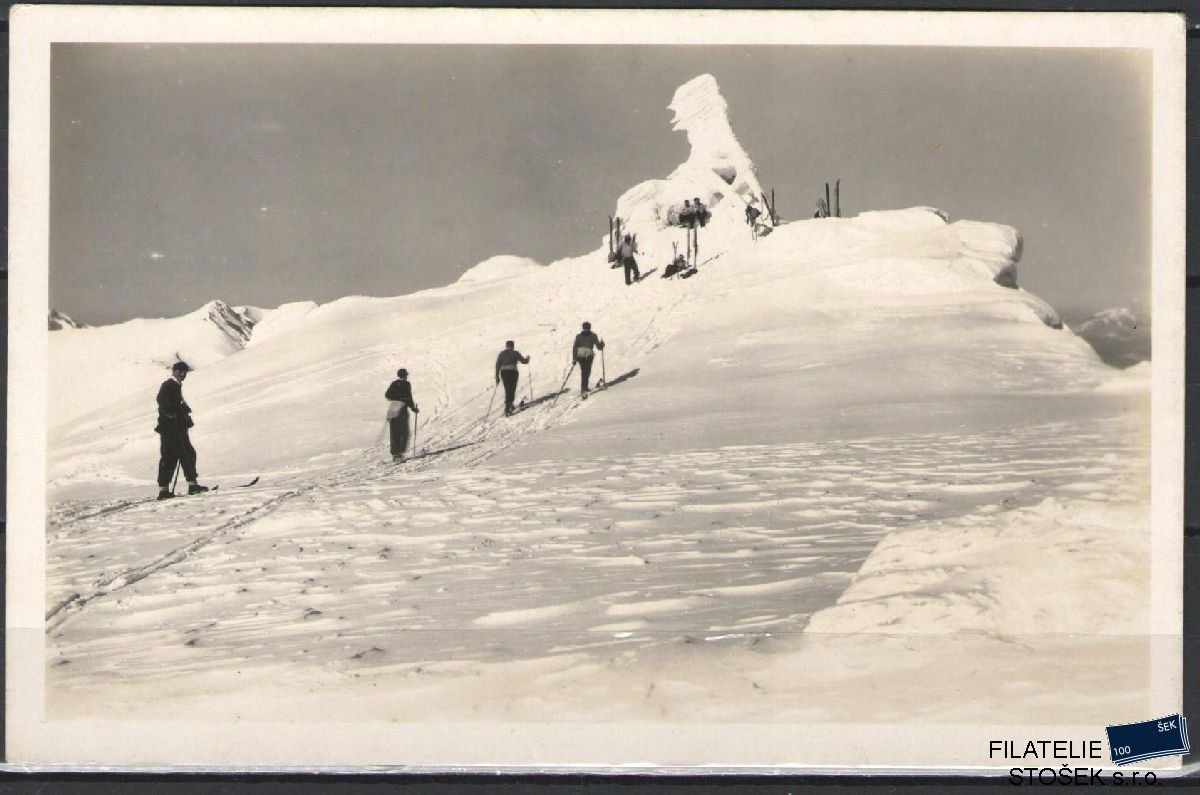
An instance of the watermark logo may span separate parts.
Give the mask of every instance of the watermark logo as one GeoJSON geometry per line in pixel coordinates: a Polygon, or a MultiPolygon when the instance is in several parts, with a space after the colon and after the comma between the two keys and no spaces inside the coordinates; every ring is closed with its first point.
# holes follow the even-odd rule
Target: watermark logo
{"type": "Polygon", "coordinates": [[[1176,714],[1136,723],[1122,724],[1106,727],[1111,760],[1118,765],[1124,765],[1157,757],[1190,753],[1186,719],[1176,714]]]}

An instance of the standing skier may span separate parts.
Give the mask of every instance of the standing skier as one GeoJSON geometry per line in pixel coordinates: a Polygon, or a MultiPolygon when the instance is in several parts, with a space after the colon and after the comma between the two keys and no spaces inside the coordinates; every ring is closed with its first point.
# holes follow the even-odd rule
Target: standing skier
{"type": "Polygon", "coordinates": [[[594,359],[595,349],[603,350],[606,344],[592,331],[590,322],[583,322],[581,331],[574,339],[571,353],[573,361],[579,365],[581,376],[581,393],[585,398],[589,391],[589,378],[594,359]]]}
{"type": "Polygon", "coordinates": [[[679,225],[685,228],[690,228],[694,222],[694,211],[689,200],[685,198],[683,208],[679,211],[678,218],[679,225]]]}
{"type": "Polygon", "coordinates": [[[746,222],[751,229],[752,235],[752,239],[756,241],[758,236],[757,229],[757,220],[762,212],[751,204],[747,204],[745,212],[746,222]]]}
{"type": "Polygon", "coordinates": [[[209,491],[208,487],[197,484],[196,452],[190,441],[188,430],[194,425],[190,408],[182,396],[182,384],[191,369],[187,362],[179,361],[172,366],[172,377],[162,383],[157,395],[158,418],[155,430],[160,436],[160,459],[158,469],[159,500],[168,499],[176,496],[171,489],[171,481],[177,467],[181,465],[188,484],[188,494],[192,495],[209,491]]]}
{"type": "Polygon", "coordinates": [[[419,410],[413,400],[411,384],[407,381],[408,371],[401,367],[397,372],[397,379],[390,384],[385,394],[385,398],[390,401],[387,414],[390,431],[390,450],[394,461],[402,461],[408,444],[409,436],[408,412],[410,408],[414,414],[419,414],[419,410]]]}
{"type": "Polygon", "coordinates": [[[618,252],[621,262],[624,268],[625,281],[628,287],[634,281],[640,279],[640,274],[634,254],[637,252],[636,242],[632,240],[631,236],[627,234],[623,238],[618,252]]]}
{"type": "Polygon", "coordinates": [[[515,411],[514,402],[519,376],[518,363],[529,364],[530,358],[523,355],[516,351],[514,341],[510,340],[505,342],[505,349],[500,352],[497,358],[495,366],[495,376],[497,385],[503,378],[505,391],[505,416],[511,415],[515,411]]]}

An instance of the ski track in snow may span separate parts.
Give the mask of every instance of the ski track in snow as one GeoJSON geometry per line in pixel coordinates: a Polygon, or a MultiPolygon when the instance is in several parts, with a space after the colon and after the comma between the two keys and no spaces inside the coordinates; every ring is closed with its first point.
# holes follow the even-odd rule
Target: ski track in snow
{"type": "MultiPolygon", "coordinates": [[[[274,511],[287,500],[316,491],[336,489],[346,484],[385,477],[396,472],[418,472],[436,465],[442,449],[455,448],[444,454],[451,459],[460,458],[463,466],[473,466],[518,442],[525,433],[547,428],[578,407],[575,401],[564,400],[556,411],[557,401],[535,407],[514,417],[505,417],[493,402],[490,413],[455,423],[452,418],[466,407],[447,413],[449,394],[442,380],[435,376],[432,381],[441,427],[449,429],[434,434],[431,443],[420,447],[422,454],[433,452],[431,456],[415,458],[398,465],[379,460],[381,455],[369,450],[363,455],[369,462],[352,464],[306,485],[283,488],[261,487],[241,492],[253,504],[214,526],[205,527],[186,543],[166,550],[149,562],[131,560],[120,568],[125,556],[118,558],[117,570],[98,575],[87,586],[54,600],[46,615],[49,630],[54,628],[87,604],[183,560],[212,541],[274,511]]],[[[134,521],[141,521],[146,513],[171,509],[181,504],[172,500],[162,504],[152,497],[100,502],[64,503],[54,507],[51,522],[51,538],[70,537],[79,523],[135,509],[134,521]]],[[[143,545],[129,551],[131,559],[158,550],[154,545],[143,545]]],[[[235,500],[228,491],[190,499],[235,500]]],[[[472,404],[489,391],[483,390],[467,403],[472,404]]],[[[435,363],[435,372],[441,374],[440,363],[435,363]]],[[[419,423],[420,414],[410,417],[419,423]]],[[[243,506],[246,498],[234,503],[243,506]]]]}
{"type": "Polygon", "coordinates": [[[487,440],[475,446],[402,464],[362,461],[309,481],[226,491],[211,496],[129,506],[98,504],[60,507],[48,535],[47,584],[50,673],[66,690],[121,679],[167,680],[182,675],[281,663],[352,675],[428,667],[430,661],[490,662],[582,653],[598,659],[696,640],[747,645],[777,634],[800,633],[812,613],[834,603],[884,534],[920,523],[1014,509],[1056,494],[1086,490],[1093,499],[1122,498],[1115,485],[1133,442],[1085,423],[1056,423],[995,432],[926,434],[848,441],[739,446],[570,462],[537,461],[494,469],[485,461],[536,428],[550,426],[588,405],[570,396],[510,418],[465,417],[428,444],[487,440]]]}

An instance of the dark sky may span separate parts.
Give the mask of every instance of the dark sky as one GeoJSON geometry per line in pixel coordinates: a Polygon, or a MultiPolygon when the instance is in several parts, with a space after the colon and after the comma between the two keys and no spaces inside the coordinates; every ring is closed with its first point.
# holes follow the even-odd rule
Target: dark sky
{"type": "Polygon", "coordinates": [[[1122,50],[737,46],[219,45],[55,44],[52,52],[50,305],[88,323],[183,314],[214,298],[269,308],[293,300],[327,301],[350,294],[397,295],[452,282],[467,268],[493,254],[519,254],[545,262],[596,248],[618,195],[638,181],[665,176],[687,156],[686,137],[671,130],[668,106],[676,86],[703,72],[714,74],[728,103],[731,123],[785,218],[806,218],[825,181],[841,177],[843,214],[930,204],[958,218],[1010,223],[1025,235],[1020,284],[1069,314],[1122,305],[1149,312],[1150,57],[1122,50]]]}

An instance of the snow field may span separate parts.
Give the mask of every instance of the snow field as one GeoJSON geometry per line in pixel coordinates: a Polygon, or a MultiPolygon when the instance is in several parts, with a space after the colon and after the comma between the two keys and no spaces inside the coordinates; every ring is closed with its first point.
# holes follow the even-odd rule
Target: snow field
{"type": "MultiPolygon", "coordinates": [[[[661,666],[663,650],[701,645],[749,650],[806,648],[804,634],[920,634],[969,629],[991,638],[1038,630],[1047,611],[1060,615],[1054,632],[1095,632],[1100,614],[1078,598],[1026,587],[1046,572],[1026,555],[994,579],[995,561],[971,563],[970,554],[1011,553],[1047,527],[1046,515],[1071,530],[1065,554],[1107,548],[1107,556],[1127,555],[1137,539],[1112,546],[1111,530],[1129,518],[1142,484],[1125,482],[1119,466],[1136,442],[1098,434],[1087,425],[1058,423],[1001,434],[916,435],[825,444],[757,445],[568,463],[551,460],[507,467],[447,464],[417,472],[383,469],[362,483],[320,486],[199,547],[162,571],[121,588],[121,568],[135,562],[123,540],[135,531],[144,534],[143,549],[167,550],[184,526],[199,537],[278,491],[260,489],[142,506],[70,523],[51,536],[52,549],[72,549],[88,538],[86,556],[52,555],[49,607],[93,584],[98,571],[118,586],[78,611],[67,610],[51,631],[50,675],[61,715],[84,714],[119,696],[136,704],[189,699],[166,682],[207,681],[218,672],[253,678],[286,664],[288,677],[340,694],[344,676],[405,690],[433,670],[479,692],[472,714],[489,714],[486,697],[514,659],[541,661],[576,688],[589,670],[619,667],[639,681],[661,666]],[[1085,512],[1049,497],[1078,482],[1102,486],[1107,502],[1085,512]],[[1013,469],[1033,475],[997,505],[992,491],[955,488],[965,482],[1010,483],[1013,469]],[[1077,455],[1082,445],[1092,445],[1097,458],[1077,455]]],[[[753,701],[738,707],[704,699],[682,710],[696,719],[732,715],[763,720],[779,702],[753,701]]],[[[786,701],[813,683],[801,677],[771,690],[786,701]]],[[[514,700],[552,685],[536,678],[512,686],[514,700]]],[[[711,670],[688,687],[721,688],[711,670]]],[[[677,703],[673,688],[658,682],[658,697],[677,703]]],[[[621,707],[592,705],[599,716],[621,714],[621,707]]],[[[387,718],[386,711],[362,705],[368,716],[387,718]]],[[[673,672],[681,688],[689,675],[673,672]]]]}

